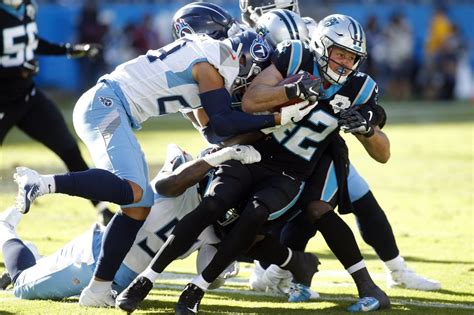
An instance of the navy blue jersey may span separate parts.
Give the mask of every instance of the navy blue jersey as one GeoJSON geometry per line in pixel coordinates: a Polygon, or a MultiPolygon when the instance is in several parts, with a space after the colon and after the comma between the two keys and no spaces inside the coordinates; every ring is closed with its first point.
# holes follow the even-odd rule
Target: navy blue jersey
{"type": "Polygon", "coordinates": [[[33,85],[32,76],[35,71],[27,71],[34,63],[36,54],[55,55],[66,54],[67,50],[65,45],[56,45],[49,42],[38,37],[38,33],[36,21],[37,6],[33,1],[27,0],[21,6],[16,9],[10,6],[0,3],[0,105],[9,105],[19,100],[24,100],[26,94],[31,90],[33,85]]]}
{"type": "MultiPolygon", "coordinates": [[[[312,172],[321,155],[326,149],[331,141],[339,133],[338,122],[340,112],[356,105],[365,118],[376,124],[381,120],[379,116],[380,110],[376,110],[378,89],[374,80],[364,73],[358,72],[342,85],[321,86],[321,93],[318,104],[304,119],[297,123],[285,125],[264,140],[258,142],[255,146],[262,155],[262,160],[269,168],[282,170],[302,180],[307,179],[312,172]]],[[[309,48],[305,43],[295,40],[291,40],[279,44],[273,53],[272,61],[284,78],[302,71],[306,71],[320,78],[317,65],[309,48]]]]}

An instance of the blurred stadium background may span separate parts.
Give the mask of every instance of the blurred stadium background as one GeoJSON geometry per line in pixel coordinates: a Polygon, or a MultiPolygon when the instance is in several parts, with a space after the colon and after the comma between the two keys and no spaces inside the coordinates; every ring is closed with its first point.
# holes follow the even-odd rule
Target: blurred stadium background
{"type": "MultiPolygon", "coordinates": [[[[349,14],[358,20],[365,28],[368,38],[369,57],[364,69],[379,83],[382,98],[396,99],[465,100],[474,98],[474,18],[474,2],[470,0],[401,0],[397,1],[375,0],[340,0],[336,1],[318,0],[299,0],[302,16],[310,16],[317,20],[329,14],[336,13],[349,14]]],[[[38,26],[41,37],[58,42],[98,42],[104,45],[104,54],[92,63],[87,60],[69,60],[65,58],[47,57],[40,58],[41,70],[36,80],[39,86],[77,94],[91,87],[100,75],[111,70],[117,65],[151,48],[159,47],[171,41],[171,17],[179,7],[193,1],[179,0],[174,1],[156,0],[105,0],[101,1],[39,0],[38,26]]],[[[213,0],[223,6],[235,17],[239,17],[238,0],[213,0]]]]}

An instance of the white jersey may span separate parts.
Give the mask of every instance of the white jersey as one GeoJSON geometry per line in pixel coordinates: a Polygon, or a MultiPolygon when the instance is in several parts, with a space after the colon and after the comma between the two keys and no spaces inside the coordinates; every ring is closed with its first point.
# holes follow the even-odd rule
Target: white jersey
{"type": "Polygon", "coordinates": [[[201,106],[198,87],[192,76],[192,66],[199,62],[207,62],[213,65],[224,79],[226,89],[230,92],[231,86],[239,72],[239,61],[234,51],[222,41],[215,40],[204,34],[193,34],[177,40],[161,49],[147,51],[147,55],[142,55],[117,67],[113,72],[103,78],[118,84],[130,108],[130,112],[135,121],[140,123],[150,118],[180,111],[186,112],[201,106]]]}
{"type": "MultiPolygon", "coordinates": [[[[152,209],[143,226],[139,231],[132,247],[124,260],[124,264],[134,272],[139,273],[143,271],[164,243],[178,221],[197,207],[200,202],[200,198],[197,189],[197,185],[189,188],[180,196],[171,198],[158,197],[152,209]]],[[[219,242],[219,238],[215,235],[214,228],[211,225],[204,230],[190,249],[183,255],[179,258],[185,258],[204,244],[215,244],[219,242]]]]}

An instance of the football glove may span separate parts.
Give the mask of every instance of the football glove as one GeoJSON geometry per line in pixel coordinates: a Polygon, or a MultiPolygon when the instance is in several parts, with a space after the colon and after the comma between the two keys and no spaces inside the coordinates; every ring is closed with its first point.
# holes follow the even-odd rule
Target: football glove
{"type": "Polygon", "coordinates": [[[321,83],[321,79],[312,77],[308,72],[303,72],[303,74],[296,82],[285,85],[287,96],[290,100],[295,98],[299,98],[303,100],[308,100],[312,102],[316,102],[318,100],[321,83]]]}
{"type": "Polygon", "coordinates": [[[309,101],[307,100],[296,104],[284,107],[281,110],[281,125],[285,125],[289,123],[295,123],[299,121],[305,117],[317,104],[318,103],[316,103],[309,105],[309,101]]]}
{"type": "Polygon", "coordinates": [[[90,44],[88,43],[84,44],[77,44],[73,45],[67,44],[67,56],[71,58],[80,58],[84,57],[93,58],[97,57],[101,52],[102,50],[102,45],[93,43],[90,44]]]}
{"type": "Polygon", "coordinates": [[[229,160],[235,160],[239,161],[243,164],[250,164],[258,162],[261,160],[261,156],[259,152],[252,146],[248,145],[235,145],[233,146],[224,148],[220,150],[207,155],[203,157],[203,160],[207,162],[211,166],[215,167],[220,164],[229,160]]]}
{"type": "Polygon", "coordinates": [[[338,125],[345,133],[349,133],[362,135],[366,137],[371,137],[374,133],[374,129],[370,121],[363,117],[363,116],[357,109],[351,108],[353,109],[346,110],[342,112],[338,121],[338,125]]]}
{"type": "Polygon", "coordinates": [[[32,59],[34,60],[25,61],[22,65],[21,72],[21,76],[24,80],[25,79],[29,78],[37,74],[39,70],[39,64],[38,60],[32,59]]]}

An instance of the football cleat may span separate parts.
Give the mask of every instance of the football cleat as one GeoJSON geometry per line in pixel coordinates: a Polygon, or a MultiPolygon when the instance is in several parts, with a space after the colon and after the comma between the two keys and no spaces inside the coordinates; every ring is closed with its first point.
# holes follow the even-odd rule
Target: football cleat
{"type": "Polygon", "coordinates": [[[266,286],[266,292],[276,294],[276,295],[287,294],[290,288],[291,281],[293,277],[290,271],[283,269],[276,265],[270,265],[265,271],[261,279],[261,286],[266,286]]]}
{"type": "Polygon", "coordinates": [[[352,313],[359,312],[368,312],[378,310],[380,307],[380,303],[376,298],[372,297],[365,297],[361,298],[355,303],[351,305],[347,308],[347,311],[352,313]]]}
{"type": "Polygon", "coordinates": [[[14,176],[14,180],[18,185],[18,193],[16,199],[15,207],[19,212],[24,214],[28,212],[31,205],[34,200],[39,196],[43,195],[42,191],[45,191],[43,182],[40,176],[36,171],[29,169],[25,167],[17,167],[14,176]]]}
{"type": "Polygon", "coordinates": [[[426,278],[415,273],[415,271],[407,267],[400,270],[390,271],[387,275],[387,286],[391,288],[404,288],[418,290],[426,291],[441,290],[441,284],[437,281],[426,278]]]}
{"type": "Polygon", "coordinates": [[[153,283],[147,277],[139,276],[133,280],[131,284],[122,292],[117,296],[115,304],[116,308],[119,308],[129,313],[131,313],[136,310],[140,302],[144,300],[153,287],[153,283]]]}
{"type": "Polygon", "coordinates": [[[192,283],[188,283],[179,298],[175,311],[175,315],[190,315],[197,314],[198,312],[201,300],[203,297],[205,292],[200,288],[192,283]]]}
{"type": "Polygon", "coordinates": [[[11,283],[12,285],[12,280],[8,272],[6,270],[0,277],[0,290],[6,290],[11,283]]]}
{"type": "Polygon", "coordinates": [[[288,297],[288,302],[305,302],[310,300],[312,296],[312,292],[310,288],[310,287],[307,286],[299,283],[292,283],[289,290],[288,297]]]}
{"type": "Polygon", "coordinates": [[[79,305],[86,307],[114,307],[115,305],[116,291],[110,290],[100,293],[96,293],[91,291],[90,287],[86,287],[82,292],[79,299],[79,305]]]}
{"type": "Polygon", "coordinates": [[[251,274],[249,280],[249,288],[255,291],[264,292],[266,291],[266,287],[261,281],[262,278],[265,271],[257,260],[255,260],[254,263],[254,269],[251,274]]]}

